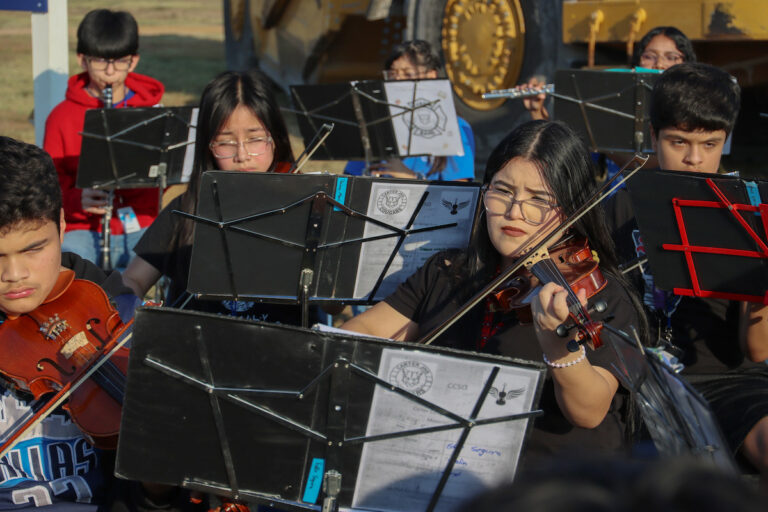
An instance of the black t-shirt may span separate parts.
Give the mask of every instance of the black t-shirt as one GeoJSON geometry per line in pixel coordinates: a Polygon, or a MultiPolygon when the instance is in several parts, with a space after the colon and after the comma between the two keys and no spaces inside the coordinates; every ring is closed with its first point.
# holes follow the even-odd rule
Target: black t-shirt
{"type": "MultiPolygon", "coordinates": [[[[647,311],[651,329],[651,335],[663,340],[667,332],[671,338],[670,350],[685,366],[683,374],[712,374],[738,368],[758,365],[744,356],[740,349],[738,341],[738,302],[719,299],[711,299],[675,296],[668,292],[663,292],[654,287],[651,272],[642,273],[639,269],[630,272],[628,276],[642,299],[647,311]]],[[[645,254],[642,238],[636,221],[628,190],[622,189],[609,199],[606,205],[606,217],[614,236],[620,261],[629,262],[645,254]]]]}
{"type": "MultiPolygon", "coordinates": [[[[453,269],[463,266],[466,256],[456,251],[436,254],[384,301],[393,308],[419,325],[419,335],[426,334],[439,325],[462,306],[473,290],[453,269]]],[[[572,451],[594,451],[612,452],[624,448],[624,426],[623,411],[626,394],[619,390],[604,421],[594,429],[575,427],[563,416],[556,401],[552,379],[547,376],[539,405],[546,413],[535,420],[530,438],[524,445],[526,458],[572,451]]],[[[516,313],[498,314],[493,323],[504,322],[496,334],[490,337],[482,351],[510,357],[541,362],[543,354],[536,337],[533,325],[519,322],[516,313]]],[[[436,345],[476,351],[485,312],[485,304],[481,303],[466,314],[436,341],[436,345]]],[[[627,294],[621,286],[609,280],[605,288],[592,299],[604,299],[608,306],[606,313],[615,316],[610,325],[626,330],[631,325],[637,325],[635,311],[627,294]]],[[[587,350],[587,356],[591,364],[613,371],[614,352],[609,346],[605,345],[595,351],[587,350]]],[[[597,314],[593,318],[600,321],[601,316],[597,314]]]]}
{"type": "MultiPolygon", "coordinates": [[[[166,299],[166,305],[205,312],[223,314],[267,322],[301,325],[301,311],[299,306],[291,305],[268,304],[243,300],[238,301],[202,300],[192,298],[184,305],[187,298],[186,290],[191,262],[192,244],[185,244],[173,249],[174,242],[181,228],[183,218],[171,212],[181,209],[181,197],[177,197],[168,204],[149,227],[134,248],[135,253],[164,275],[170,278],[170,284],[166,299]]],[[[316,308],[310,308],[311,316],[316,316],[316,308]]]]}

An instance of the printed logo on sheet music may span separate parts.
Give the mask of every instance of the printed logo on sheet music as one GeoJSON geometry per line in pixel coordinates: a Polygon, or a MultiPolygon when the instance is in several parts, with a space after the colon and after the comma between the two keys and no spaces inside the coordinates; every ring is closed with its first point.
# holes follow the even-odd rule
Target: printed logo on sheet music
{"type": "Polygon", "coordinates": [[[406,208],[407,202],[407,196],[402,190],[394,189],[388,189],[379,194],[376,203],[378,210],[384,214],[389,215],[395,215],[401,212],[406,208]]]}
{"type": "Polygon", "coordinates": [[[441,204],[447,209],[448,209],[451,215],[458,215],[459,211],[465,208],[469,205],[471,201],[460,201],[458,197],[454,199],[442,199],[441,204]]]}
{"type": "Polygon", "coordinates": [[[506,405],[507,401],[512,400],[520,396],[525,392],[525,388],[512,389],[508,391],[506,389],[506,382],[501,389],[492,386],[489,391],[490,395],[496,399],[495,403],[500,406],[506,405]]]}
{"type": "MultiPolygon", "coordinates": [[[[412,134],[417,137],[432,138],[441,135],[446,129],[447,117],[440,104],[435,104],[429,100],[424,98],[417,98],[413,103],[409,103],[409,106],[413,105],[415,109],[413,113],[413,119],[412,134]]],[[[411,129],[409,116],[400,116],[407,128],[411,129]]]]}
{"type": "Polygon", "coordinates": [[[418,361],[411,360],[407,360],[398,364],[390,371],[389,378],[390,383],[418,396],[425,394],[431,387],[433,383],[433,373],[427,366],[418,361]]]}

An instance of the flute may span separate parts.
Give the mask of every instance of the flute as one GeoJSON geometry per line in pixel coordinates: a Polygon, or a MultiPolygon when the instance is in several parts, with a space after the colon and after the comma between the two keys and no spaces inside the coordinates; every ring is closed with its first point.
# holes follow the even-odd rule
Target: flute
{"type": "Polygon", "coordinates": [[[552,93],[556,90],[554,84],[547,84],[543,86],[535,88],[524,88],[526,89],[516,88],[504,89],[491,91],[482,95],[482,99],[511,98],[523,98],[537,95],[543,93],[552,93]]]}

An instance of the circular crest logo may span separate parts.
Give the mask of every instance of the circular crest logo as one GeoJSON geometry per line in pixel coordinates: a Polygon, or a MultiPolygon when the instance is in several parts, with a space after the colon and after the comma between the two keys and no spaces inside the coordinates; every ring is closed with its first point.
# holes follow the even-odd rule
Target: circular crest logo
{"type": "Polygon", "coordinates": [[[431,370],[425,365],[417,361],[404,361],[396,366],[390,371],[389,378],[390,383],[414,394],[420,396],[427,392],[431,388],[433,381],[433,375],[431,370]]]}
{"type": "Polygon", "coordinates": [[[400,213],[406,208],[407,202],[407,196],[403,191],[395,189],[389,189],[380,194],[377,199],[377,207],[379,211],[387,215],[394,215],[400,213]]]}
{"type": "Polygon", "coordinates": [[[429,139],[441,135],[446,129],[447,117],[440,105],[423,98],[419,98],[414,102],[408,104],[414,108],[412,117],[406,116],[401,117],[406,126],[415,136],[429,139]]]}

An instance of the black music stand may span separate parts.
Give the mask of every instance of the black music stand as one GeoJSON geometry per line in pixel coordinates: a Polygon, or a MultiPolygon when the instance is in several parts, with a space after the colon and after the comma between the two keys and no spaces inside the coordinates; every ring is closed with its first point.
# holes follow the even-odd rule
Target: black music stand
{"type": "Polygon", "coordinates": [[[109,189],[145,187],[163,187],[188,181],[194,154],[194,149],[197,108],[189,107],[173,107],[169,108],[144,108],[94,109],[86,111],[76,187],[109,189]]]}
{"type": "MultiPolygon", "coordinates": [[[[452,134],[460,138],[458,124],[453,131],[448,117],[455,116],[455,108],[451,105],[452,112],[446,113],[442,106],[452,100],[450,93],[430,98],[424,97],[425,86],[438,80],[390,81],[355,81],[347,83],[291,86],[291,93],[295,109],[282,109],[297,114],[299,126],[306,145],[311,141],[324,123],[334,123],[334,131],[317,151],[318,158],[329,160],[365,160],[367,169],[372,161],[427,154],[418,150],[417,141],[452,134]],[[396,127],[404,123],[407,130],[406,141],[398,144],[396,127]],[[406,89],[405,98],[388,98],[387,87],[392,94],[396,94],[393,88],[406,89]]],[[[456,154],[455,148],[461,148],[460,144],[451,143],[443,145],[450,149],[439,152],[433,151],[428,154],[441,155],[456,154]]]]}
{"type": "Polygon", "coordinates": [[[592,151],[605,152],[652,153],[649,114],[650,93],[660,73],[582,70],[558,70],[555,75],[555,92],[550,94],[555,98],[554,109],[554,119],[564,121],[583,137],[592,151]]]}
{"type": "Polygon", "coordinates": [[[768,182],[722,175],[654,170],[640,172],[628,182],[628,186],[638,224],[656,286],[679,295],[768,303],[768,182]]]}
{"type": "Polygon", "coordinates": [[[437,251],[449,248],[463,248],[468,244],[476,221],[480,193],[478,184],[447,182],[424,182],[331,175],[290,175],[218,171],[204,173],[201,183],[197,215],[175,212],[193,219],[196,225],[187,291],[202,298],[248,300],[302,305],[305,315],[309,303],[339,303],[368,304],[387,295],[437,251]],[[400,269],[394,266],[395,262],[402,262],[400,269]]]}
{"type": "Polygon", "coordinates": [[[643,347],[640,341],[604,323],[603,337],[613,348],[617,356],[615,370],[623,386],[633,394],[645,424],[659,453],[666,457],[691,455],[728,472],[737,473],[736,465],[731,455],[728,445],[706,400],[689,384],[678,376],[650,350],[643,347]]]}
{"type": "Polygon", "coordinates": [[[101,246],[102,259],[101,265],[104,270],[111,270],[110,247],[110,227],[115,190],[142,187],[158,187],[158,212],[161,208],[163,193],[167,185],[187,181],[193,164],[197,109],[190,107],[144,108],[94,109],[86,111],[76,183],[76,187],[108,190],[107,209],[102,221],[101,246]]]}
{"type": "Polygon", "coordinates": [[[512,477],[532,417],[542,413],[536,409],[545,371],[542,364],[464,352],[243,320],[235,318],[163,308],[140,308],[136,315],[115,474],[124,478],[176,485],[289,510],[320,510],[320,503],[347,507],[354,503],[365,510],[443,510],[495,481],[512,477]],[[410,472],[416,475],[402,483],[391,473],[420,458],[417,453],[396,455],[394,461],[373,460],[394,445],[420,453],[428,443],[437,443],[442,457],[410,472]],[[371,483],[365,471],[371,467],[381,468],[380,477],[396,481],[384,489],[362,495],[360,488],[371,483]],[[478,472],[503,454],[504,464],[482,482],[478,472]],[[399,507],[402,496],[415,506],[399,507]],[[324,501],[319,492],[322,483],[327,483],[324,501]]]}

